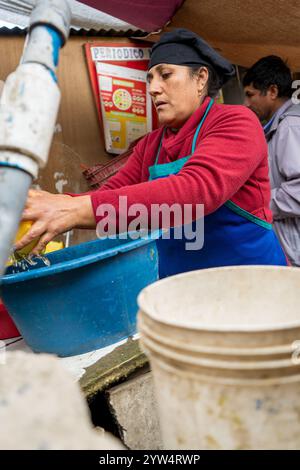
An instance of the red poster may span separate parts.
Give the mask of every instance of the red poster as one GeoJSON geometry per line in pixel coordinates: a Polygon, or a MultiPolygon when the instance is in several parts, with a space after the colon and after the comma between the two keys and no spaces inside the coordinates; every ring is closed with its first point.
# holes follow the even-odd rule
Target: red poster
{"type": "Polygon", "coordinates": [[[155,109],[149,100],[149,96],[145,88],[145,78],[149,60],[149,44],[137,42],[124,43],[104,42],[90,43],[86,44],[85,48],[90,76],[101,125],[104,129],[107,151],[113,153],[120,153],[126,149],[134,137],[139,138],[142,132],[146,133],[157,127],[157,118],[155,109]],[[116,136],[118,126],[117,121],[118,112],[122,129],[120,136],[116,136]],[[120,76],[108,76],[106,72],[109,65],[113,66],[110,71],[120,76]],[[129,115],[135,116],[135,125],[129,120],[129,115]],[[111,83],[112,89],[105,87],[105,80],[111,83]],[[140,123],[138,117],[144,117],[144,124],[140,123]],[[124,124],[125,114],[127,118],[126,130],[124,124]],[[121,142],[118,148],[118,138],[121,142]],[[111,138],[111,145],[107,144],[111,138]],[[126,131],[127,138],[123,137],[126,131]],[[118,80],[124,83],[118,84],[118,80]],[[100,95],[100,85],[102,89],[100,95]],[[113,113],[115,113],[113,121],[113,113]]]}

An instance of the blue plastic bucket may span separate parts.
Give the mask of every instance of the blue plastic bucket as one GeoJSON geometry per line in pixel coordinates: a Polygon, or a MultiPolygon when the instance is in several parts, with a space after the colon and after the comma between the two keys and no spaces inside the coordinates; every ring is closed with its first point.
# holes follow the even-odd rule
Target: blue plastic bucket
{"type": "Polygon", "coordinates": [[[131,335],[136,332],[137,296],[143,288],[158,279],[158,259],[155,241],[159,236],[159,231],[135,240],[129,239],[109,239],[92,241],[51,253],[47,257],[51,264],[48,268],[40,261],[34,266],[30,266],[28,270],[14,274],[11,266],[1,280],[0,290],[3,301],[28,345],[36,352],[45,352],[65,356],[80,354],[112,344],[131,335]]]}

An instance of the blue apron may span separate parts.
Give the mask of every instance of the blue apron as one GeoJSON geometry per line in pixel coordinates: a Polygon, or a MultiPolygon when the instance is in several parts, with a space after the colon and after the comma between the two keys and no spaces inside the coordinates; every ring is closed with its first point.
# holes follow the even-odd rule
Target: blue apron
{"type": "MultiPolygon", "coordinates": [[[[239,265],[287,265],[286,257],[273,230],[272,225],[248,212],[229,200],[214,212],[204,217],[204,246],[198,250],[186,250],[186,243],[192,242],[184,237],[184,229],[182,239],[175,239],[173,227],[168,231],[168,239],[161,238],[157,242],[159,258],[159,274],[160,278],[192,270],[222,266],[239,265]]],[[[163,133],[156,157],[155,164],[149,168],[150,180],[176,175],[195,151],[198,135],[207,115],[213,104],[213,100],[211,100],[202,119],[197,128],[194,135],[191,154],[170,163],[158,164],[163,137],[163,133]]],[[[195,233],[197,222],[193,221],[191,230],[195,233]]]]}

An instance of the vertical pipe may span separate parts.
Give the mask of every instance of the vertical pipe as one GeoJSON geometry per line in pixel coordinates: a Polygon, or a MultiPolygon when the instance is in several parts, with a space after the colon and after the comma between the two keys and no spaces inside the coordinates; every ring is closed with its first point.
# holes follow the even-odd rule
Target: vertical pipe
{"type": "Polygon", "coordinates": [[[2,166],[0,169],[0,227],[1,231],[0,242],[0,266],[2,266],[1,274],[9,255],[10,247],[13,242],[14,234],[16,233],[19,221],[22,213],[25,200],[32,180],[29,174],[21,170],[2,166]]]}

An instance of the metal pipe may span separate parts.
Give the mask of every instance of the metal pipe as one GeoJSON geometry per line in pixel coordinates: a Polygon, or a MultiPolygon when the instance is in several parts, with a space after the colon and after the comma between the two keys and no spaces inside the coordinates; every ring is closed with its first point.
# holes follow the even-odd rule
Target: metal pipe
{"type": "Polygon", "coordinates": [[[26,38],[24,49],[20,64],[15,71],[6,80],[0,101],[0,276],[2,275],[12,242],[16,232],[32,179],[37,177],[39,168],[46,166],[60,102],[60,92],[57,84],[56,71],[60,49],[66,41],[68,36],[71,17],[71,12],[68,0],[39,0],[31,15],[29,32],[26,38]]]}
{"type": "Polygon", "coordinates": [[[0,167],[0,225],[1,229],[0,240],[0,266],[4,266],[9,256],[10,248],[14,240],[14,234],[16,233],[26,197],[32,180],[30,175],[22,170],[6,167],[0,167]]]}

